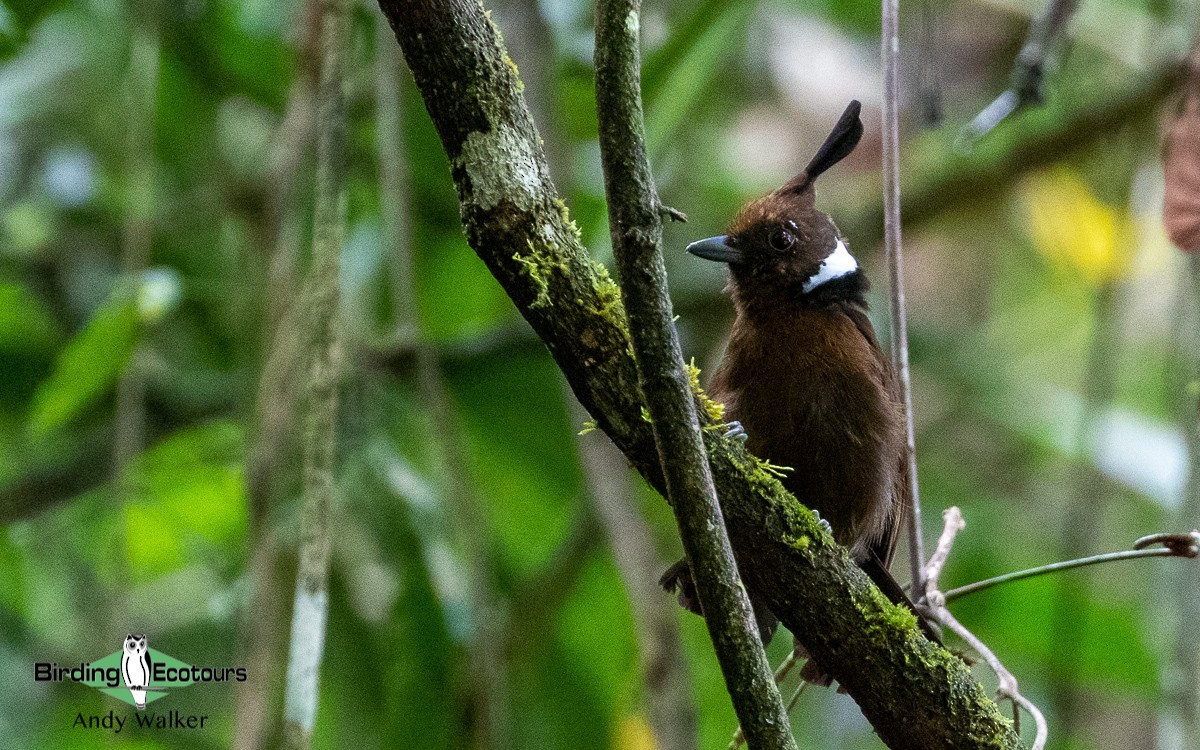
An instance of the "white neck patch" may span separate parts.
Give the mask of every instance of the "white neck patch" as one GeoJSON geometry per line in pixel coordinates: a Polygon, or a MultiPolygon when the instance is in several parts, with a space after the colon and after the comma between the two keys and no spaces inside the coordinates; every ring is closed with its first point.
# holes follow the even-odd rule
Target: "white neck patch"
{"type": "Polygon", "coordinates": [[[859,265],[856,260],[848,251],[841,239],[839,237],[833,252],[823,260],[816,273],[803,283],[803,292],[807,294],[823,284],[832,280],[843,277],[857,270],[859,265]]]}

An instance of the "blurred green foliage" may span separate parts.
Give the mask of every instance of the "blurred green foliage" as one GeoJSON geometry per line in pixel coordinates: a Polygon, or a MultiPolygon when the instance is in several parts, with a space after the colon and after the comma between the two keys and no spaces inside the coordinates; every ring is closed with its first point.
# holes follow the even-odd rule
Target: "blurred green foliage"
{"type": "MultiPolygon", "coordinates": [[[[0,747],[231,747],[240,693],[228,685],[194,686],[170,707],[213,717],[205,732],[93,732],[70,728],[75,717],[125,707],[79,685],[33,683],[34,661],[74,664],[110,653],[124,633],[146,631],[154,648],[195,664],[246,663],[256,646],[246,635],[258,619],[281,636],[267,654],[283,665],[293,560],[283,551],[266,579],[283,605],[255,609],[255,545],[295,546],[297,458],[285,440],[268,501],[257,506],[246,486],[262,427],[255,415],[273,313],[295,298],[308,253],[312,146],[286,125],[313,64],[304,4],[191,0],[162,4],[157,21],[160,65],[152,142],[130,144],[127,75],[133,7],[93,2],[6,2],[0,6],[0,528],[0,725],[0,747]],[[118,258],[136,195],[130,152],[154,155],[152,266],[170,274],[171,291],[149,313],[118,258]],[[115,385],[135,350],[146,385],[145,450],[113,477],[115,385]],[[291,281],[270,275],[279,257],[295,260],[291,281]]],[[[1080,27],[1105,30],[1118,10],[1146,22],[1156,35],[1112,53],[1094,32],[1076,41],[1051,76],[1049,105],[1015,118],[968,155],[952,151],[955,133],[1002,85],[1033,4],[1012,2],[947,6],[940,48],[950,122],[931,132],[905,121],[906,192],[921,209],[905,235],[925,535],[934,538],[941,508],[959,504],[967,519],[944,578],[949,586],[1059,558],[1070,504],[1084,502],[1097,520],[1088,550],[1111,550],[1178,522],[1188,458],[1177,419],[1193,348],[1183,332],[1195,303],[1183,265],[1158,228],[1155,100],[1096,132],[1069,131],[1077,112],[1114,105],[1158,77],[1193,25],[1181,12],[1106,2],[1086,7],[1080,27]],[[1101,358],[1111,388],[1096,394],[1087,374],[1099,327],[1114,331],[1101,358]],[[1027,144],[1065,130],[1058,153],[1033,152],[1027,144]]],[[[590,499],[579,451],[587,449],[558,370],[463,239],[447,159],[407,77],[402,94],[402,156],[421,331],[435,346],[465,464],[459,467],[480,525],[467,529],[452,504],[435,422],[408,352],[388,347],[396,291],[381,218],[374,78],[376,12],[356,10],[350,80],[349,225],[342,274],[346,346],[331,605],[316,746],[464,748],[480,720],[472,653],[479,632],[494,633],[505,670],[511,743],[517,748],[642,748],[650,746],[633,615],[607,539],[583,559],[545,612],[513,611],[514,598],[554,561],[590,499]],[[487,560],[490,607],[480,610],[472,593],[472,554],[487,560]]],[[[689,240],[718,233],[743,200],[780,184],[804,163],[847,98],[863,99],[869,128],[862,149],[822,183],[818,203],[845,225],[878,209],[878,6],[863,0],[669,3],[644,8],[646,119],[660,195],[692,220],[666,229],[667,258],[685,351],[709,371],[731,316],[719,269],[693,263],[679,250],[689,240]]],[[[1013,585],[956,602],[956,615],[990,644],[1044,709],[1068,688],[1086,699],[1069,735],[1051,711],[1052,747],[1151,747],[1167,712],[1162,681],[1173,657],[1167,569],[1185,562],[1153,561],[1013,585]],[[1077,659],[1066,659],[1054,613],[1061,604],[1077,614],[1077,659]]],[[[488,4],[513,48],[559,187],[597,260],[609,255],[592,94],[590,2],[513,0],[488,4]]],[[[704,747],[724,747],[736,724],[702,622],[679,615],[704,747]]],[[[872,748],[881,746],[846,695],[812,690],[793,715],[801,747],[872,748]]],[[[666,562],[679,554],[669,507],[635,478],[628,488],[666,562]]],[[[887,286],[874,223],[848,237],[881,291],[887,286]]],[[[791,645],[780,636],[768,652],[777,664],[791,645]]],[[[906,40],[914,40],[919,18],[904,18],[906,40]]]]}

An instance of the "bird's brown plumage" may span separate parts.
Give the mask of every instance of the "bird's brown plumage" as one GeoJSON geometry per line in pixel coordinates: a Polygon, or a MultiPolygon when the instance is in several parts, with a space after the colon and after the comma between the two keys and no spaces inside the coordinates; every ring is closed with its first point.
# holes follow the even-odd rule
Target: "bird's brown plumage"
{"type": "MultiPolygon", "coordinates": [[[[895,598],[904,596],[887,574],[907,497],[903,412],[891,363],[881,349],[867,315],[867,279],[848,252],[832,221],[815,208],[814,179],[852,150],[862,133],[857,102],[853,102],[808,167],[789,183],[747,205],[732,222],[728,235],[695,243],[688,249],[701,257],[728,262],[736,316],[725,354],[709,385],[709,394],[725,404],[727,418],[742,423],[750,452],[776,465],[792,467],[782,481],[787,489],[829,521],[835,537],[895,598]]],[[[700,608],[685,560],[666,572],[662,585],[679,591],[681,604],[697,612],[700,608]]],[[[750,592],[765,642],[777,623],[759,597],[750,592]]]]}

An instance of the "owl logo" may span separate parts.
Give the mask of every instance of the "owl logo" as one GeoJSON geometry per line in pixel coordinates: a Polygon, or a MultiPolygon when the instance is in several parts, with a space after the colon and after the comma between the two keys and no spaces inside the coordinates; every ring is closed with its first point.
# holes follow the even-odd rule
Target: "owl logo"
{"type": "Polygon", "coordinates": [[[124,683],[130,690],[135,706],[139,710],[145,710],[146,704],[147,688],[150,682],[151,672],[151,662],[148,651],[148,643],[146,634],[135,635],[129,634],[124,638],[121,665],[121,673],[124,683]]]}

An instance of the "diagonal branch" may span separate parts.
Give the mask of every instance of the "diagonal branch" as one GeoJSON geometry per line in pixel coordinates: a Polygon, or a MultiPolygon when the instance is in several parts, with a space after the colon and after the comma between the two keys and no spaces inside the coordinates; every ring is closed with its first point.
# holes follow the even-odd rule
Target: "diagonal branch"
{"type": "MultiPolygon", "coordinates": [[[[661,492],[665,486],[652,431],[646,422],[620,292],[601,267],[590,259],[550,179],[538,136],[522,98],[520,80],[494,25],[476,0],[379,0],[398,39],[449,159],[468,240],[554,357],[581,403],[642,475],[661,492]]],[[[1017,748],[1020,740],[961,660],[922,637],[911,614],[891,604],[804,508],[735,441],[722,438],[718,429],[703,432],[714,481],[735,556],[751,556],[762,562],[747,569],[747,584],[763,594],[770,608],[857,702],[884,742],[893,747],[956,748],[1017,748]]],[[[713,416],[700,409],[705,426],[715,425],[713,416]]]]}
{"type": "Polygon", "coordinates": [[[784,706],[756,629],[753,611],[738,572],[713,483],[695,405],[674,324],[661,248],[663,210],[656,193],[646,153],[640,88],[639,25],[640,0],[596,0],[596,94],[600,144],[613,245],[639,377],[667,489],[720,666],[740,722],[752,748],[796,748],[784,706]]]}

